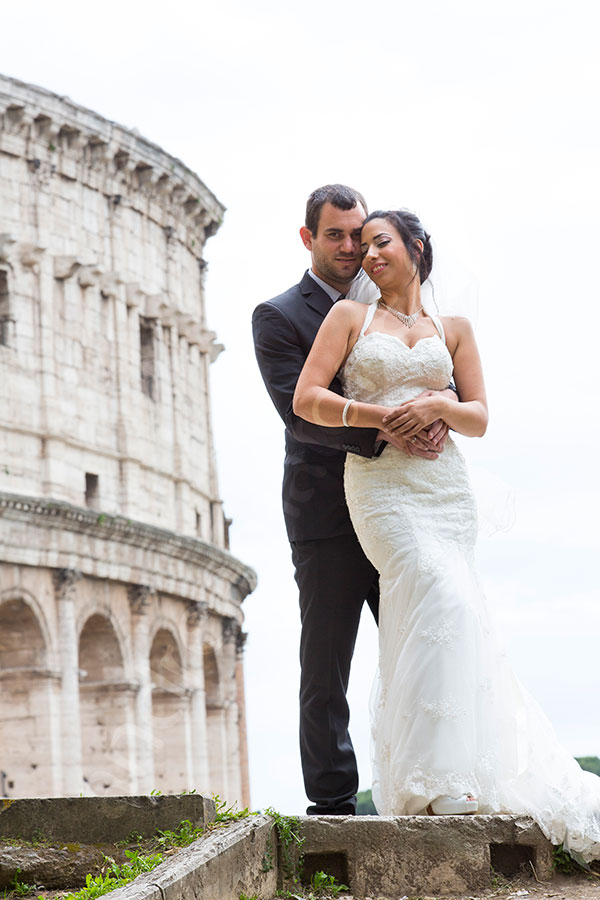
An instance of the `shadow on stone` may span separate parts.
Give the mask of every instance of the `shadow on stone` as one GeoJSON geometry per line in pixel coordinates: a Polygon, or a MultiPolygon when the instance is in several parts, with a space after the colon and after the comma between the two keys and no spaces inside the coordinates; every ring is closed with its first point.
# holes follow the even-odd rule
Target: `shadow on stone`
{"type": "Polygon", "coordinates": [[[343,853],[328,852],[324,853],[312,853],[308,852],[304,856],[302,870],[302,883],[307,886],[311,885],[311,880],[316,872],[320,871],[335,877],[336,881],[341,884],[351,887],[349,880],[347,855],[343,853]]]}
{"type": "Polygon", "coordinates": [[[490,862],[494,871],[507,877],[510,877],[526,869],[530,872],[530,864],[535,867],[536,863],[536,851],[534,847],[529,845],[512,843],[490,843],[490,862]]]}

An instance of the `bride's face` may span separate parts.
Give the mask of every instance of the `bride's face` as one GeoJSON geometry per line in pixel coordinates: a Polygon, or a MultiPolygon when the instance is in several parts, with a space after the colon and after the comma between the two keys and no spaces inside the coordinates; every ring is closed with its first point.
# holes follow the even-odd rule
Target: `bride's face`
{"type": "Polygon", "coordinates": [[[392,224],[386,219],[373,219],[363,226],[361,237],[362,266],[369,277],[380,287],[405,286],[414,278],[415,266],[400,235],[392,224]]]}

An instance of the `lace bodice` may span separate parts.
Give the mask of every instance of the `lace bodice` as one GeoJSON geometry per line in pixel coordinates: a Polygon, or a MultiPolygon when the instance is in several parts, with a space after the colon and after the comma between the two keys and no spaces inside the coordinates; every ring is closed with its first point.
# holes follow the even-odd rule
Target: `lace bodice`
{"type": "MultiPolygon", "coordinates": [[[[394,510],[394,535],[400,530],[411,533],[419,546],[418,566],[421,571],[433,571],[443,559],[450,543],[465,549],[474,545],[476,534],[476,511],[463,456],[449,436],[444,451],[436,461],[409,456],[392,445],[386,446],[380,457],[369,459],[351,454],[346,457],[345,478],[346,497],[353,522],[368,556],[379,570],[382,563],[380,552],[387,553],[395,541],[374,522],[378,510],[394,510]]],[[[387,333],[367,331],[377,307],[376,302],[368,308],[361,332],[340,374],[346,397],[392,407],[411,399],[426,390],[444,390],[452,377],[453,363],[446,346],[442,322],[433,318],[438,333],[419,340],[411,350],[400,338],[387,333]]]]}
{"type": "Polygon", "coordinates": [[[420,340],[410,349],[399,337],[381,332],[366,332],[376,308],[374,303],[368,310],[363,328],[340,373],[345,396],[359,401],[394,406],[413,398],[425,390],[442,390],[447,387],[452,375],[453,363],[443,339],[443,329],[439,320],[433,320],[439,333],[420,340]]]}

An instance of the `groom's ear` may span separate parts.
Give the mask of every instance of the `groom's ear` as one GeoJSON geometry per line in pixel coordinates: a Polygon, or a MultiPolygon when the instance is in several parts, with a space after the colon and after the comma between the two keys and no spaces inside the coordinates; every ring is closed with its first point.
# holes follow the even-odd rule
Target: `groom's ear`
{"type": "Polygon", "coordinates": [[[305,247],[310,251],[312,251],[312,242],[313,236],[311,230],[305,226],[300,227],[300,236],[305,247]]]}

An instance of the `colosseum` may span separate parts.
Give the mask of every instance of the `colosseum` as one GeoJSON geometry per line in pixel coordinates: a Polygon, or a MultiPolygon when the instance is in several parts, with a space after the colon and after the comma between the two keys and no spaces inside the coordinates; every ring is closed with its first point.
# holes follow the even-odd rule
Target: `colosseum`
{"type": "Polygon", "coordinates": [[[63,97],[0,75],[0,797],[202,791],[247,806],[249,790],[244,710],[242,600],[255,586],[255,574],[228,551],[228,525],[219,496],[210,418],[209,368],[221,349],[205,320],[203,247],[219,227],[225,209],[195,174],[156,145],[63,97]]]}

